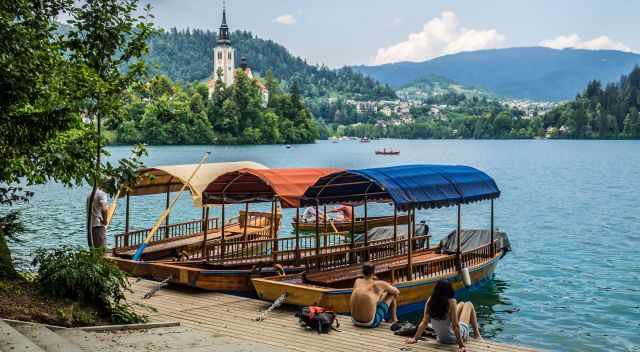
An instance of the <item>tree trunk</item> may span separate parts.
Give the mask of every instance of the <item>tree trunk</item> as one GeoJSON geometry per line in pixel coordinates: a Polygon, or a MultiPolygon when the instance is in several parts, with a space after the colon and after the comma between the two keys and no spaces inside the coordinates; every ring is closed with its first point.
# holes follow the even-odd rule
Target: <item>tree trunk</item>
{"type": "Polygon", "coordinates": [[[10,250],[7,243],[7,238],[5,234],[0,230],[0,279],[11,279],[16,277],[17,273],[13,264],[10,250]]]}

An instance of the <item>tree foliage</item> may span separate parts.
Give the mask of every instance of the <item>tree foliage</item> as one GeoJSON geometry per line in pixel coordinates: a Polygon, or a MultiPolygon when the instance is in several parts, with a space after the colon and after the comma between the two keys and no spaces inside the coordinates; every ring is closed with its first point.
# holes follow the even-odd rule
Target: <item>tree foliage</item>
{"type": "Polygon", "coordinates": [[[635,67],[629,75],[622,76],[618,84],[609,84],[603,87],[600,81],[591,81],[585,91],[577,96],[575,100],[556,109],[544,116],[544,127],[562,128],[561,136],[571,138],[598,138],[602,139],[619,138],[640,138],[640,123],[638,115],[640,108],[640,67],[635,67]]]}
{"type": "Polygon", "coordinates": [[[267,82],[271,89],[266,107],[263,103],[262,94],[256,80],[251,79],[239,69],[235,74],[235,80],[232,86],[226,88],[219,74],[212,96],[208,97],[208,89],[203,83],[194,83],[186,86],[175,84],[166,76],[156,76],[140,90],[131,92],[124,120],[115,130],[115,142],[124,144],[137,143],[160,144],[253,144],[310,143],[319,138],[319,126],[303,102],[296,84],[292,84],[290,94],[283,93],[277,80],[273,77],[267,82]]]}

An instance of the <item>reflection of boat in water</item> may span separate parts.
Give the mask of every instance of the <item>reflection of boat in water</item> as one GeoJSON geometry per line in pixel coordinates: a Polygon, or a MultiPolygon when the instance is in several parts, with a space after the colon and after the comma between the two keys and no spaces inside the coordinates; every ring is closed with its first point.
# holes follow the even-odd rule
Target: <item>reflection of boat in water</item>
{"type": "Polygon", "coordinates": [[[400,153],[400,151],[399,150],[387,149],[385,148],[381,150],[376,150],[375,153],[377,155],[399,155],[400,153]]]}
{"type": "Polygon", "coordinates": [[[408,224],[408,236],[404,239],[396,239],[383,243],[369,242],[365,235],[365,245],[343,253],[326,253],[316,258],[308,258],[305,273],[273,277],[251,279],[259,297],[266,300],[273,301],[285,294],[287,303],[298,305],[319,305],[343,314],[349,312],[351,289],[356,278],[361,275],[361,263],[372,260],[376,267],[376,277],[392,284],[400,290],[398,301],[400,313],[421,308],[438,280],[447,280],[452,282],[456,290],[480,284],[491,277],[499,260],[510,248],[505,234],[494,232],[493,199],[498,197],[500,193],[494,181],[486,174],[474,168],[463,166],[427,165],[411,165],[395,167],[345,171],[323,177],[306,191],[300,204],[333,204],[346,202],[392,201],[397,210],[406,211],[413,217],[416,210],[452,206],[458,206],[458,227],[438,246],[432,249],[419,244],[425,240],[416,234],[415,221],[408,224]],[[461,230],[460,205],[482,200],[491,200],[491,230],[461,230]]]}

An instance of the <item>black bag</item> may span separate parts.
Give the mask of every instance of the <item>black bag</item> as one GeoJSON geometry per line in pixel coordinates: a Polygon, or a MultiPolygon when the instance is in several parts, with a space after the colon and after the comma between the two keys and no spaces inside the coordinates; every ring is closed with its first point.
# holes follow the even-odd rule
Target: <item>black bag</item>
{"type": "Polygon", "coordinates": [[[416,325],[410,322],[406,321],[399,321],[395,323],[389,328],[394,332],[395,335],[404,336],[414,336],[416,332],[417,328],[416,325]]]}
{"type": "Polygon", "coordinates": [[[337,331],[339,327],[339,323],[334,312],[325,309],[321,307],[313,306],[303,307],[295,316],[299,319],[299,323],[302,327],[316,331],[319,333],[328,333],[332,329],[337,331]],[[332,327],[334,322],[336,323],[336,328],[332,327]]]}

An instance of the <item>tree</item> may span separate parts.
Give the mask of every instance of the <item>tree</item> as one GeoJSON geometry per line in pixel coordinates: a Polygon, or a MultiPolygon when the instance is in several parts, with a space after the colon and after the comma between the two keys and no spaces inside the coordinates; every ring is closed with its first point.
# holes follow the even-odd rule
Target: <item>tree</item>
{"type": "Polygon", "coordinates": [[[627,138],[636,138],[640,137],[640,115],[638,111],[635,107],[632,107],[629,112],[626,116],[624,122],[623,135],[627,138]]]}
{"type": "MultiPolygon", "coordinates": [[[[97,157],[102,153],[100,134],[83,121],[83,117],[92,119],[96,116],[116,116],[123,97],[120,93],[135,82],[142,64],[129,61],[141,56],[146,46],[145,40],[151,26],[132,17],[135,1],[88,1],[76,8],[72,0],[43,0],[39,1],[15,0],[0,2],[0,123],[0,184],[7,185],[0,188],[0,204],[7,205],[28,199],[30,192],[21,190],[20,183],[28,185],[41,184],[52,180],[71,186],[112,176],[123,170],[107,164],[102,167],[97,157]],[[56,35],[58,25],[55,19],[64,13],[71,15],[75,26],[67,35],[56,35]],[[127,74],[116,76],[112,73],[120,70],[129,63],[127,74]]],[[[15,216],[11,213],[0,217],[3,228],[0,237],[0,262],[12,263],[6,245],[6,239],[19,230],[15,216]]],[[[1,269],[4,273],[12,271],[3,265],[1,269]]]]}
{"type": "MultiPolygon", "coordinates": [[[[77,90],[82,95],[87,115],[95,125],[96,131],[95,171],[91,177],[92,188],[88,209],[92,209],[93,200],[101,177],[101,157],[104,153],[101,130],[103,119],[118,120],[123,106],[123,97],[128,88],[139,80],[145,71],[144,61],[140,60],[147,52],[147,40],[152,33],[153,27],[149,20],[151,18],[149,5],[145,6],[146,16],[134,16],[138,6],[138,0],[87,0],[83,5],[69,9],[72,19],[67,22],[73,27],[68,34],[67,47],[70,51],[71,60],[85,76],[84,85],[77,90]]],[[[87,237],[91,240],[90,212],[87,212],[87,237]]]]}

